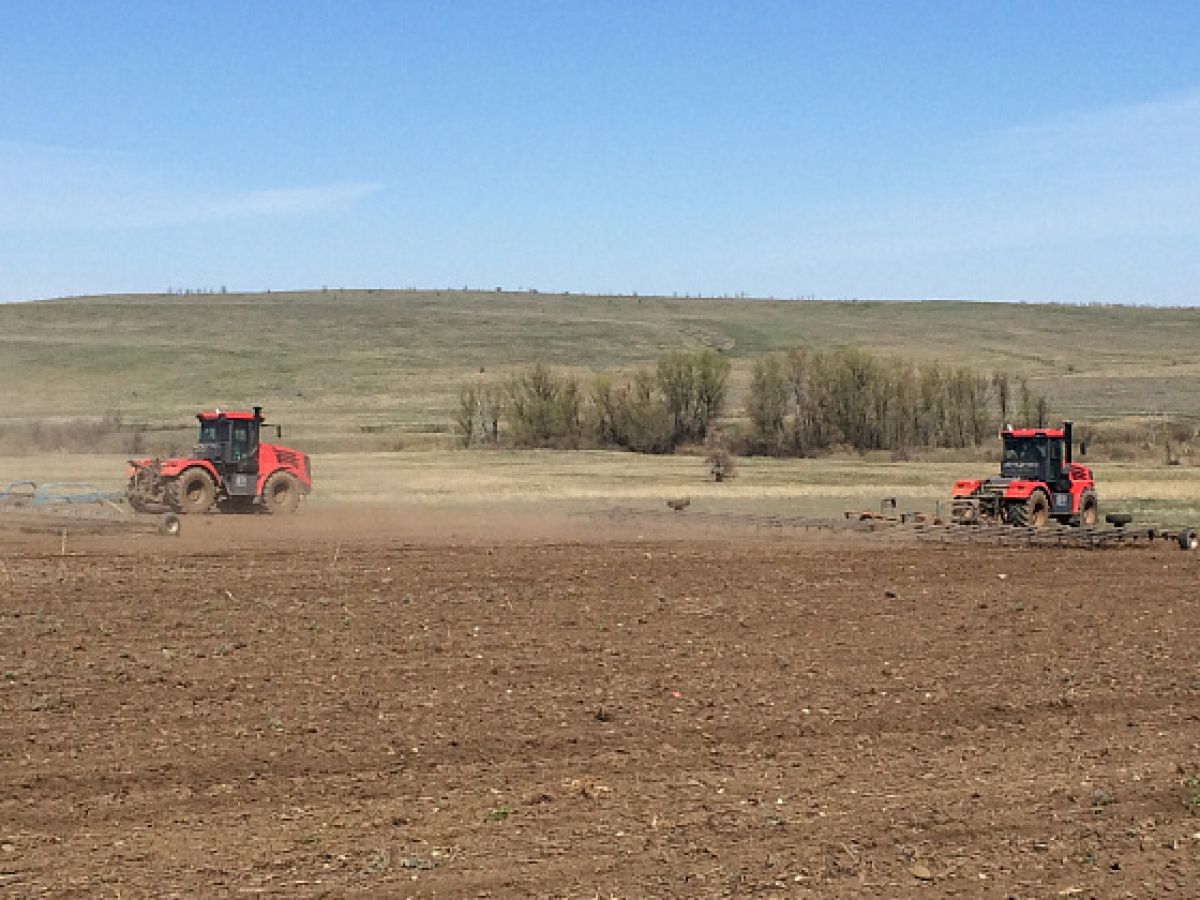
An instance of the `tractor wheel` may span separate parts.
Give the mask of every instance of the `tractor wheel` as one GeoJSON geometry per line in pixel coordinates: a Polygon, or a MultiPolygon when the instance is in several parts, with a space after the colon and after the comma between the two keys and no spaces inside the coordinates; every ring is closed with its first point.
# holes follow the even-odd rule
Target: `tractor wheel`
{"type": "Polygon", "coordinates": [[[1079,525],[1083,527],[1095,527],[1099,521],[1099,516],[1098,501],[1096,495],[1089,491],[1085,491],[1080,498],[1080,504],[1079,525]]]}
{"type": "Polygon", "coordinates": [[[216,488],[213,479],[204,469],[194,467],[184,471],[177,480],[175,487],[175,504],[180,514],[195,514],[207,512],[215,502],[216,488]]]}
{"type": "Polygon", "coordinates": [[[1035,490],[1024,504],[1012,504],[1009,508],[1009,523],[1018,527],[1029,527],[1037,529],[1045,527],[1049,518],[1049,503],[1045,492],[1041,490],[1035,490]]]}
{"type": "Polygon", "coordinates": [[[261,502],[266,511],[272,514],[289,514],[295,512],[299,504],[301,493],[300,481],[288,472],[278,472],[269,477],[264,487],[261,502]]]}

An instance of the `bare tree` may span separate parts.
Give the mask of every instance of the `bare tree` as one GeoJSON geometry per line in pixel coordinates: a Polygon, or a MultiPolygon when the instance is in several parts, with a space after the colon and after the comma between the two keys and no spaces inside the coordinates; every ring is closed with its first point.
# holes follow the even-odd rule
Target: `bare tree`
{"type": "Polygon", "coordinates": [[[466,384],[459,391],[459,406],[455,420],[464,447],[468,447],[472,444],[480,409],[479,392],[475,384],[466,384]]]}

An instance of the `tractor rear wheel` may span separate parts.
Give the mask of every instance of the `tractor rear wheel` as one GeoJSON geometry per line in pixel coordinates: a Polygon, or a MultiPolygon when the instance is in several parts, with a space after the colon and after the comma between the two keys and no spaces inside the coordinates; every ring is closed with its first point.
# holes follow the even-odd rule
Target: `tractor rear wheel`
{"type": "Polygon", "coordinates": [[[1035,490],[1025,502],[1020,504],[1012,504],[1009,509],[1009,523],[1015,526],[1040,529],[1046,526],[1049,516],[1049,503],[1045,492],[1041,490],[1035,490]]]}
{"type": "Polygon", "coordinates": [[[277,472],[269,478],[264,486],[261,502],[266,511],[272,514],[289,514],[295,512],[299,504],[301,493],[301,488],[299,480],[288,472],[277,472]]]}
{"type": "Polygon", "coordinates": [[[207,512],[213,505],[216,495],[216,488],[212,477],[203,469],[194,467],[184,471],[177,480],[175,487],[175,504],[180,514],[195,514],[207,512]]]}

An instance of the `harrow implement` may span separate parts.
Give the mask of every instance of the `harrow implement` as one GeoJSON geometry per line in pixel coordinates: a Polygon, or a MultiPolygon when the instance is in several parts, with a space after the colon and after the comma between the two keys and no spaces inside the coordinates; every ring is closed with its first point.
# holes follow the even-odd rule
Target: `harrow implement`
{"type": "Polygon", "coordinates": [[[1111,515],[1107,526],[1077,526],[1057,525],[1039,528],[1000,524],[975,524],[947,523],[937,516],[918,512],[895,513],[847,512],[840,518],[750,514],[687,508],[669,503],[669,511],[632,507],[615,507],[601,511],[601,515],[616,521],[652,521],[747,528],[760,532],[776,533],[810,531],[868,535],[892,541],[914,541],[944,545],[1104,549],[1169,542],[1188,552],[1200,548],[1200,537],[1194,528],[1174,529],[1151,524],[1131,527],[1129,515],[1111,515]]]}
{"type": "Polygon", "coordinates": [[[93,484],[78,482],[37,482],[33,480],[18,480],[0,486],[0,525],[7,524],[26,532],[55,532],[67,529],[100,533],[115,529],[138,530],[155,530],[162,535],[177,536],[180,532],[180,518],[172,512],[155,516],[139,514],[126,505],[124,492],[103,490],[93,484]]]}
{"type": "Polygon", "coordinates": [[[1066,526],[1039,528],[1017,527],[1006,525],[985,526],[950,524],[941,525],[917,526],[914,530],[919,541],[943,544],[987,544],[1005,546],[1019,546],[1098,549],[1149,544],[1164,541],[1175,543],[1180,549],[1189,551],[1197,549],[1198,543],[1196,529],[1169,529],[1154,525],[1133,527],[1117,526],[1070,527],[1066,526]]]}

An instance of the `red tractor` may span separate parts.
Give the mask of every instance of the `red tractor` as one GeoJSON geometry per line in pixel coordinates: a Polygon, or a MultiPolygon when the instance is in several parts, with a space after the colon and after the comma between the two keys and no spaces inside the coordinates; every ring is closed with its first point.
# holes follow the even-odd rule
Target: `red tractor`
{"type": "Polygon", "coordinates": [[[202,513],[215,507],[221,511],[287,514],[296,510],[302,496],[312,489],[310,458],[300,451],[260,441],[260,434],[265,423],[261,407],[255,406],[252,412],[211,411],[199,413],[199,441],[188,458],[130,460],[127,500],[135,510],[148,512],[168,510],[183,514],[202,513]]]}
{"type": "Polygon", "coordinates": [[[1099,509],[1093,474],[1090,468],[1072,460],[1072,422],[1066,420],[1060,429],[1032,428],[1002,430],[1003,452],[999,476],[980,480],[960,480],[955,483],[952,495],[952,522],[964,524],[1003,523],[1025,527],[1042,528],[1052,519],[1062,524],[1093,526],[1098,523],[1099,509]]]}

